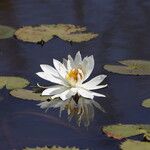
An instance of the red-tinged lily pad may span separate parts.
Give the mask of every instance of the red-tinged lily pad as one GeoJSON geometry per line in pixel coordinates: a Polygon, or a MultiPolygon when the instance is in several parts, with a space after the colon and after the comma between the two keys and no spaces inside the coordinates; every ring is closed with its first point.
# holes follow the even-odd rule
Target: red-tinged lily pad
{"type": "Polygon", "coordinates": [[[112,138],[120,140],[125,138],[138,135],[142,134],[147,135],[148,132],[149,134],[150,130],[150,125],[142,125],[144,124],[139,125],[127,124],[125,125],[121,124],[118,124],[114,125],[104,126],[102,130],[103,130],[103,131],[108,137],[112,137],[112,138]]]}

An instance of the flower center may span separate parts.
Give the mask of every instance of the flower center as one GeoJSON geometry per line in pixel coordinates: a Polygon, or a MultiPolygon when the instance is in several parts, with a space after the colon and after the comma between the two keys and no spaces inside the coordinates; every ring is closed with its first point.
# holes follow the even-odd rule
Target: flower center
{"type": "Polygon", "coordinates": [[[83,73],[81,69],[72,69],[67,73],[66,78],[72,85],[73,85],[79,81],[83,79],[83,73]]]}

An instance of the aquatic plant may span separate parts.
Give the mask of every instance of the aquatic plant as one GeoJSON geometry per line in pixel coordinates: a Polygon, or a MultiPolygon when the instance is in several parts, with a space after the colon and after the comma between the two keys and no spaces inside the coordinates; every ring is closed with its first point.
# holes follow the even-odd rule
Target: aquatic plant
{"type": "Polygon", "coordinates": [[[11,76],[0,76],[0,89],[2,89],[5,85],[6,88],[10,90],[14,89],[23,88],[29,85],[29,81],[21,77],[11,76]]]}
{"type": "Polygon", "coordinates": [[[150,75],[150,61],[142,60],[122,60],[124,61],[120,61],[118,62],[122,65],[106,65],[105,64],[104,69],[110,72],[122,74],[133,75],[150,75]]]}
{"type": "Polygon", "coordinates": [[[9,38],[13,36],[16,30],[13,28],[8,26],[0,25],[0,39],[5,39],[9,38]]]}
{"type": "Polygon", "coordinates": [[[33,27],[31,26],[26,26],[19,29],[15,32],[15,36],[19,39],[26,42],[39,43],[43,44],[48,41],[52,39],[55,35],[56,36],[63,40],[71,42],[79,42],[88,41],[92,39],[97,37],[98,35],[99,34],[89,33],[84,32],[87,30],[86,27],[82,27],[70,24],[52,24],[50,25],[42,25],[33,27]]]}
{"type": "Polygon", "coordinates": [[[148,142],[141,141],[143,142],[139,141],[133,140],[128,140],[124,142],[123,142],[120,147],[121,149],[122,150],[149,150],[150,148],[150,143],[148,142]]]}
{"type": "Polygon", "coordinates": [[[83,60],[79,51],[76,55],[74,61],[73,59],[69,54],[68,56],[68,60],[64,59],[63,63],[62,63],[55,59],[53,59],[54,68],[49,65],[43,65],[45,64],[40,65],[40,66],[43,71],[44,72],[38,72],[37,75],[42,78],[53,83],[57,84],[57,85],[45,87],[43,88],[47,88],[42,92],[42,95],[47,95],[51,96],[52,99],[61,97],[62,100],[66,100],[71,98],[72,97],[76,102],[78,101],[80,96],[84,97],[85,98],[92,99],[95,97],[93,96],[101,97],[105,97],[105,95],[98,93],[92,91],[94,90],[103,88],[107,86],[107,84],[103,85],[99,85],[106,77],[106,75],[99,75],[87,82],[84,82],[88,79],[92,72],[94,68],[94,60],[93,56],[85,57],[83,60]]]}

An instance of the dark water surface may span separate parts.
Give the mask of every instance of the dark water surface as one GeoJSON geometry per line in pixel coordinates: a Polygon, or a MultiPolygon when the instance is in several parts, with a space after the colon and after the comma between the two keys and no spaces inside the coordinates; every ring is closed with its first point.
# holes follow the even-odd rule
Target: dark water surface
{"type": "Polygon", "coordinates": [[[100,111],[96,110],[95,120],[88,129],[81,127],[79,129],[75,123],[68,123],[65,112],[62,118],[58,118],[58,110],[50,110],[47,114],[37,106],[35,102],[30,102],[22,101],[10,96],[7,90],[0,91],[1,96],[5,97],[0,102],[0,150],[20,150],[27,146],[31,147],[48,145],[75,146],[82,148],[88,148],[92,150],[117,150],[119,142],[108,138],[100,132],[100,128],[104,125],[119,123],[150,123],[149,110],[141,107],[141,102],[146,98],[150,97],[150,76],[127,76],[109,73],[103,69],[103,64],[113,63],[119,60],[126,59],[150,59],[150,0],[62,0],[0,0],[0,24],[11,26],[16,28],[27,25],[49,24],[60,23],[68,23],[87,26],[89,30],[101,34],[98,38],[91,41],[73,45],[56,38],[47,43],[43,47],[34,44],[24,43],[14,38],[2,40],[0,40],[0,75],[16,75],[26,77],[34,86],[38,82],[45,82],[34,74],[40,70],[40,64],[44,63],[48,64],[52,64],[52,58],[61,59],[69,54],[74,55],[79,49],[83,56],[94,54],[96,64],[93,76],[102,73],[109,74],[106,82],[110,85],[101,92],[106,94],[108,98],[97,99],[106,110],[106,114],[101,113],[100,111]]]}

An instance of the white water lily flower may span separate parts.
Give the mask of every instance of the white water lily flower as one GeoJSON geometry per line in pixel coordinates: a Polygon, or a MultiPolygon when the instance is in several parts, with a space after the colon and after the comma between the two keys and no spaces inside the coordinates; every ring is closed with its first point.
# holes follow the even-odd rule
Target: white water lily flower
{"type": "Polygon", "coordinates": [[[53,67],[49,65],[42,64],[40,66],[43,71],[44,72],[38,72],[37,75],[42,78],[46,80],[56,84],[57,85],[47,87],[42,93],[42,95],[50,95],[52,99],[57,98],[61,98],[62,100],[66,100],[77,94],[85,98],[92,99],[95,97],[93,96],[101,97],[105,97],[105,95],[99,93],[93,92],[93,90],[100,89],[105,87],[108,85],[99,85],[106,77],[106,75],[99,75],[87,82],[84,82],[88,79],[92,72],[94,68],[94,60],[93,56],[85,57],[83,60],[79,51],[77,53],[74,60],[69,54],[67,60],[65,59],[64,58],[63,63],[55,59],[53,59],[53,63],[54,67],[53,67]]]}

